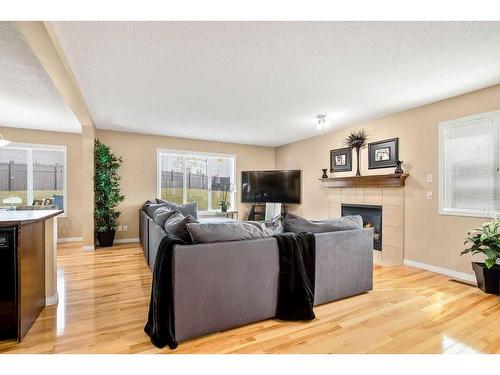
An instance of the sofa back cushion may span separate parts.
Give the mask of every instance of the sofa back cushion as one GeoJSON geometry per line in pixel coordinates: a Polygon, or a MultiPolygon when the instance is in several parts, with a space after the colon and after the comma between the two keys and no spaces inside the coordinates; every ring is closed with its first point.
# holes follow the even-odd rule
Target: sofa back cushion
{"type": "Polygon", "coordinates": [[[312,221],[290,213],[285,217],[284,224],[284,232],[293,232],[298,233],[303,232],[320,233],[338,231],[361,229],[363,228],[363,222],[360,215],[347,216],[319,221],[312,221]]]}
{"type": "Polygon", "coordinates": [[[157,203],[150,200],[147,201],[145,203],[142,207],[142,212],[143,210],[146,214],[147,213],[147,209],[150,205],[155,204],[157,203]]]}
{"type": "Polygon", "coordinates": [[[176,210],[183,214],[185,216],[191,215],[192,217],[196,219],[197,217],[197,207],[198,203],[196,202],[190,202],[180,205],[176,204],[176,203],[157,198],[156,200],[158,204],[164,204],[168,208],[171,210],[176,210]]]}
{"type": "Polygon", "coordinates": [[[269,237],[274,234],[272,229],[269,229],[260,223],[254,222],[244,222],[234,221],[236,222],[216,223],[193,223],[187,224],[187,228],[191,236],[193,243],[206,243],[232,241],[246,240],[269,237]]]}
{"type": "Polygon", "coordinates": [[[186,216],[183,215],[177,211],[172,211],[173,213],[167,219],[164,224],[164,228],[167,233],[179,238],[185,241],[186,243],[191,244],[192,240],[189,232],[186,225],[193,223],[198,223],[197,219],[196,219],[190,215],[186,216]]]}

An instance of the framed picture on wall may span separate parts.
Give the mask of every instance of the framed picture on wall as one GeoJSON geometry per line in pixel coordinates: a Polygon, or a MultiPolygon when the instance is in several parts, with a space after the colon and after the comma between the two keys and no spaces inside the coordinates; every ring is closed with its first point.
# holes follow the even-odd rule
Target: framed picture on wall
{"type": "Polygon", "coordinates": [[[368,144],[368,152],[369,156],[368,165],[368,169],[376,169],[381,168],[396,167],[399,156],[398,153],[398,138],[394,138],[381,141],[374,142],[368,144]]]}
{"type": "Polygon", "coordinates": [[[345,148],[335,149],[330,151],[330,172],[343,172],[352,170],[352,150],[347,147],[345,148]]]}

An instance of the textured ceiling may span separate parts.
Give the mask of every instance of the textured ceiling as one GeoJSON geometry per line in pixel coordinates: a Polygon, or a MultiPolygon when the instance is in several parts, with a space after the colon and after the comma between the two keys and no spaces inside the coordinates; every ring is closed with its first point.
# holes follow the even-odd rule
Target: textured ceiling
{"type": "Polygon", "coordinates": [[[81,126],[65,103],[37,58],[22,36],[11,22],[0,22],[0,126],[81,133],[81,126]]]}
{"type": "Polygon", "coordinates": [[[500,23],[483,22],[193,22],[55,22],[54,27],[98,128],[262,145],[275,146],[317,135],[315,116],[320,113],[328,114],[331,129],[425,104],[500,83],[500,23]]]}

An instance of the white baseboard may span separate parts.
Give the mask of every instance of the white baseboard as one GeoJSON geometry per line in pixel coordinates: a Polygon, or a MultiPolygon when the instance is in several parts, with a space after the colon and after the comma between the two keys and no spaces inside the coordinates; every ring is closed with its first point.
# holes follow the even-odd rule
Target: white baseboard
{"type": "Polygon", "coordinates": [[[431,265],[411,260],[407,259],[404,259],[403,263],[409,266],[422,269],[451,277],[455,279],[461,280],[469,282],[476,284],[476,279],[474,275],[456,271],[449,269],[441,267],[431,265]]]}
{"type": "Polygon", "coordinates": [[[118,239],[114,240],[114,243],[117,244],[130,243],[139,242],[139,238],[137,236],[136,238],[132,238],[118,239]]]}
{"type": "Polygon", "coordinates": [[[57,292],[52,296],[46,297],[45,300],[45,305],[47,306],[54,305],[58,303],[58,294],[57,292]]]}
{"type": "Polygon", "coordinates": [[[86,251],[93,251],[95,250],[95,246],[93,245],[89,245],[87,246],[83,246],[83,250],[86,251]]]}
{"type": "Polygon", "coordinates": [[[66,243],[81,242],[83,241],[83,237],[68,237],[64,238],[59,238],[57,239],[57,243],[66,243]]]}

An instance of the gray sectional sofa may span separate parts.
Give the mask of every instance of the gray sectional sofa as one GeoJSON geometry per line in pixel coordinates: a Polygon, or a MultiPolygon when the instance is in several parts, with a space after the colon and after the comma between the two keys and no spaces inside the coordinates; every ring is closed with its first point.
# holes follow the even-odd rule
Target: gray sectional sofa
{"type": "MultiPolygon", "coordinates": [[[[221,331],[274,317],[277,308],[279,261],[277,240],[273,237],[252,240],[184,245],[176,245],[173,250],[174,320],[175,334],[178,342],[210,333],[221,331]]],[[[315,306],[372,290],[373,266],[372,229],[357,229],[316,234],[316,263],[315,306]]],[[[155,221],[140,209],[140,237],[146,259],[152,269],[159,244],[166,233],[155,221]]]]}

